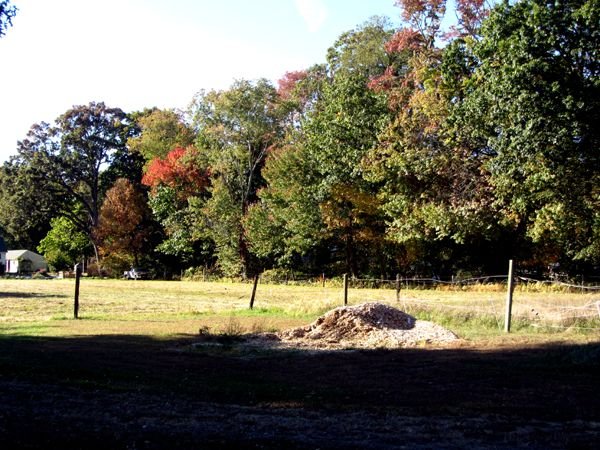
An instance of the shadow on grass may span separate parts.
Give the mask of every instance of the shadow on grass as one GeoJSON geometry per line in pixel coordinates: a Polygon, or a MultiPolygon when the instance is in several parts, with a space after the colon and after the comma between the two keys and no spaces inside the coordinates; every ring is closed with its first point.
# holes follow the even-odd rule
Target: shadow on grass
{"type": "Polygon", "coordinates": [[[37,293],[15,292],[0,292],[0,300],[3,298],[9,298],[13,299],[15,298],[20,299],[47,298],[69,298],[73,296],[62,294],[57,294],[37,293]]]}
{"type": "Polygon", "coordinates": [[[417,411],[421,414],[488,413],[509,412],[526,416],[563,418],[584,415],[600,419],[600,396],[597,386],[600,379],[600,344],[578,345],[548,345],[540,347],[496,350],[450,349],[433,350],[417,349],[310,352],[299,350],[260,349],[239,345],[238,340],[214,339],[216,345],[194,346],[199,340],[196,336],[157,338],[135,335],[110,335],[60,338],[6,335],[0,337],[0,378],[25,379],[29,381],[125,391],[130,390],[188,395],[193,394],[194,398],[214,402],[245,404],[286,403],[308,407],[367,408],[417,411]]]}

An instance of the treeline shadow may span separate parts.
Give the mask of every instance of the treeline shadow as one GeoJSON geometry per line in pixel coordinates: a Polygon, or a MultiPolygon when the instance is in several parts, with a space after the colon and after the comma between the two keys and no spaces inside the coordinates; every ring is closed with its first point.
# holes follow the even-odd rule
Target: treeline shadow
{"type": "Polygon", "coordinates": [[[226,345],[195,346],[199,338],[190,335],[162,338],[123,334],[73,337],[0,336],[0,379],[15,379],[80,387],[178,395],[204,401],[252,405],[261,404],[293,405],[312,408],[391,410],[423,415],[442,414],[508,414],[557,420],[576,418],[600,419],[600,397],[598,387],[600,376],[600,343],[548,345],[536,347],[482,350],[466,349],[418,349],[313,351],[249,347],[240,342],[232,342],[226,345]]]}

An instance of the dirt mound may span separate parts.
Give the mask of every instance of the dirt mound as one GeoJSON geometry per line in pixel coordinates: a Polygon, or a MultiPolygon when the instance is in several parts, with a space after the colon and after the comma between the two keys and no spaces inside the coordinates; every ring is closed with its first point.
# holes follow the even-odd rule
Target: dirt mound
{"type": "Polygon", "coordinates": [[[297,345],[318,348],[343,348],[347,347],[370,348],[384,347],[388,348],[411,347],[426,344],[445,344],[459,339],[454,333],[434,323],[425,321],[417,321],[414,317],[388,305],[377,303],[366,303],[356,306],[340,307],[328,312],[309,325],[284,331],[277,336],[283,341],[292,342],[297,345]]]}

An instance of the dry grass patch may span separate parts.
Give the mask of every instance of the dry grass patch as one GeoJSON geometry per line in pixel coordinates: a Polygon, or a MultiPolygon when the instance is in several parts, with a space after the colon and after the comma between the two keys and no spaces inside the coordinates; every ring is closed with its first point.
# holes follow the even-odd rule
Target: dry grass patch
{"type": "MultiPolygon", "coordinates": [[[[79,321],[72,320],[74,280],[22,280],[0,279],[0,334],[45,335],[140,334],[151,335],[179,335],[197,334],[201,327],[208,327],[213,333],[225,333],[232,316],[238,321],[244,333],[282,330],[307,324],[322,314],[343,304],[343,289],[338,286],[294,286],[259,284],[254,311],[248,309],[252,285],[248,283],[213,282],[138,281],[81,279],[79,321]]],[[[420,319],[433,321],[457,333],[461,338],[496,341],[503,333],[505,293],[502,289],[487,287],[483,289],[447,290],[403,289],[398,302],[394,289],[350,289],[349,304],[354,305],[367,302],[377,302],[391,305],[420,319]]],[[[598,331],[580,332],[582,321],[589,328],[600,327],[594,303],[600,299],[600,294],[588,294],[540,291],[534,292],[516,289],[513,307],[513,336],[535,341],[578,340],[598,337],[598,331]],[[569,319],[568,314],[585,316],[581,319],[569,319]]]]}

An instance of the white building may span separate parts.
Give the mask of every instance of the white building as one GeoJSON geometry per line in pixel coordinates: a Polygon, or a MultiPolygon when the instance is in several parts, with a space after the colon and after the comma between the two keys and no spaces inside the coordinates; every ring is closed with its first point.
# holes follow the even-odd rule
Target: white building
{"type": "Polygon", "coordinates": [[[5,273],[9,273],[13,274],[20,273],[28,273],[35,272],[39,270],[47,270],[48,266],[46,261],[43,256],[40,255],[28,250],[10,250],[6,252],[5,259],[5,273]]]}

